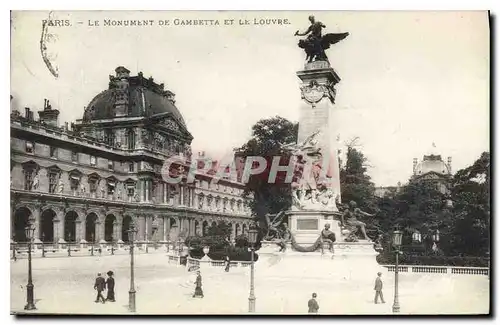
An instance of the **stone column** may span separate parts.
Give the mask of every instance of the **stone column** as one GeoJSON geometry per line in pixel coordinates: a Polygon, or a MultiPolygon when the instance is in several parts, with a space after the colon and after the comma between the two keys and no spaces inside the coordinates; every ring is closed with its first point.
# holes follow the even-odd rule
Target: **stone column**
{"type": "Polygon", "coordinates": [[[162,231],[163,241],[166,241],[167,239],[167,232],[168,228],[167,221],[168,223],[168,218],[164,216],[162,219],[163,223],[162,221],[163,226],[162,231]]]}
{"type": "Polygon", "coordinates": [[[120,217],[116,217],[116,233],[115,238],[114,236],[115,241],[123,240],[122,235],[123,216],[124,215],[120,215],[120,217]]]}
{"type": "MultiPolygon", "coordinates": [[[[63,227],[63,222],[56,216],[53,221],[53,243],[56,244],[58,243],[59,239],[60,237],[61,239],[60,233],[64,231],[64,229],[60,229],[63,227]]],[[[65,236],[61,237],[64,238],[64,237],[65,236]]]]}
{"type": "Polygon", "coordinates": [[[104,239],[104,224],[98,219],[95,224],[95,242],[98,243],[99,243],[100,240],[104,239]]]}
{"type": "Polygon", "coordinates": [[[35,231],[34,239],[35,241],[39,241],[42,233],[41,224],[41,217],[40,208],[37,207],[33,209],[33,211],[34,225],[36,230],[35,231]]]}
{"type": "Polygon", "coordinates": [[[84,226],[83,228],[84,223],[79,219],[78,218],[75,222],[76,227],[75,239],[78,244],[82,239],[84,239],[84,226]]]}
{"type": "Polygon", "coordinates": [[[137,236],[138,240],[142,241],[146,239],[144,237],[145,227],[145,217],[143,216],[138,216],[138,231],[137,236]]]}
{"type": "Polygon", "coordinates": [[[144,216],[144,238],[146,241],[150,241],[151,239],[151,218],[149,215],[145,215],[147,216],[144,216]]]}
{"type": "Polygon", "coordinates": [[[193,187],[192,196],[192,207],[196,209],[198,209],[198,199],[199,199],[197,194],[196,193],[195,189],[193,187]]]}

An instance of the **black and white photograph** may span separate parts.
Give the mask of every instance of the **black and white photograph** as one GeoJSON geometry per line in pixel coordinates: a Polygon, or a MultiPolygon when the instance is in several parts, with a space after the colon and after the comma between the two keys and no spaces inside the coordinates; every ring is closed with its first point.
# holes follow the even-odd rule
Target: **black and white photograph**
{"type": "Polygon", "coordinates": [[[12,10],[10,16],[10,309],[11,315],[287,315],[332,316],[487,315],[491,314],[491,173],[490,12],[484,11],[107,11],[12,10]]]}

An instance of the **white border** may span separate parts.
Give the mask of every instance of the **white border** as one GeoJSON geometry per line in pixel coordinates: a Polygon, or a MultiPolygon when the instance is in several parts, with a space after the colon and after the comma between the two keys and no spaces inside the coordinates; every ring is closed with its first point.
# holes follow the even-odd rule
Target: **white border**
{"type": "MultiPolygon", "coordinates": [[[[21,1],[17,0],[2,11],[3,22],[10,21],[10,10],[137,10],[305,10],[309,11],[318,10],[489,10],[494,14],[499,12],[498,8],[500,1],[488,0],[467,0],[441,1],[431,0],[409,1],[387,0],[353,0],[305,1],[291,0],[279,3],[266,0],[238,1],[210,0],[185,0],[167,3],[157,3],[147,0],[122,0],[114,2],[107,2],[100,0],[87,0],[82,2],[62,0],[28,1],[21,1]]],[[[8,201],[9,193],[8,159],[1,159],[2,166],[0,176],[0,197],[5,199],[5,204],[0,204],[3,209],[3,229],[2,261],[9,261],[8,241],[10,237],[10,233],[7,221],[10,214],[8,201]]],[[[2,29],[1,38],[4,45],[9,44],[9,52],[6,50],[2,51],[2,76],[1,80],[3,92],[2,97],[6,104],[10,94],[10,61],[10,27],[2,29]]],[[[1,300],[3,308],[1,315],[3,324],[9,324],[16,320],[10,315],[10,290],[3,289],[1,293],[1,300]]],[[[10,147],[8,109],[4,109],[5,115],[0,120],[4,127],[0,126],[0,147],[5,148],[10,147]]],[[[97,324],[123,321],[123,319],[82,319],[83,322],[97,324]]],[[[2,278],[6,286],[9,275],[10,263],[4,262],[1,268],[2,278]]],[[[260,323],[274,321],[288,322],[292,319],[255,319],[260,323]]],[[[34,319],[29,322],[52,322],[58,320],[48,319],[34,319]]],[[[347,321],[353,322],[346,319],[332,319],[327,322],[343,323],[347,321]]],[[[187,321],[168,319],[169,324],[187,321]]],[[[238,322],[248,320],[231,318],[229,322],[238,322]]],[[[491,92],[500,93],[497,84],[491,92]]],[[[373,319],[361,319],[357,322],[366,321],[372,323],[373,319]]],[[[495,197],[492,201],[500,202],[495,192],[495,197]]],[[[8,1],[3,1],[1,7],[7,6],[8,1]]],[[[387,322],[387,319],[379,319],[374,321],[387,322]]],[[[428,322],[429,320],[422,319],[417,321],[428,322]]],[[[496,221],[496,231],[500,222],[496,221]]],[[[498,122],[498,114],[494,122],[498,122]]],[[[495,150],[498,144],[495,140],[495,150]]],[[[64,323],[72,320],[65,319],[64,323]]],[[[188,321],[194,322],[202,319],[188,321]]],[[[496,70],[491,72],[496,74],[496,70]]]]}

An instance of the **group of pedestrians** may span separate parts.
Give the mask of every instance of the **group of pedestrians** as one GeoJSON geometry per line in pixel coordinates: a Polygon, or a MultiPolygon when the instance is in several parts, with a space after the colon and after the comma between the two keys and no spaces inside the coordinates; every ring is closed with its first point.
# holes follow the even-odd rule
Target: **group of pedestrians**
{"type": "Polygon", "coordinates": [[[112,271],[108,271],[107,274],[108,278],[106,280],[99,272],[95,281],[94,288],[97,292],[95,303],[103,302],[103,304],[107,301],[111,302],[115,302],[115,290],[114,292],[115,285],[114,274],[112,271]],[[106,300],[102,293],[107,289],[107,295],[106,300]]]}
{"type": "MultiPolygon", "coordinates": [[[[382,274],[383,273],[379,272],[377,273],[377,277],[375,280],[375,284],[374,288],[375,292],[374,303],[378,305],[378,299],[380,296],[381,303],[385,303],[382,290],[383,288],[383,283],[381,278],[382,274]]],[[[317,314],[320,308],[318,303],[316,299],[317,299],[317,295],[316,293],[312,293],[312,297],[308,302],[308,313],[312,313],[317,314]]]]}

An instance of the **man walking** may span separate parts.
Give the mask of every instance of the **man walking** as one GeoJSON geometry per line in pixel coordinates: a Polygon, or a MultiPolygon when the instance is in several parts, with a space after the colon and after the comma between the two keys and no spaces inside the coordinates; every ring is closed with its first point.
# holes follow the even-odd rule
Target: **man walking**
{"type": "Polygon", "coordinates": [[[380,272],[377,273],[378,276],[375,281],[375,285],[374,290],[376,291],[374,301],[375,304],[378,304],[378,297],[380,296],[382,304],[383,303],[385,303],[383,296],[382,290],[383,286],[383,283],[381,279],[382,273],[380,272]]]}
{"type": "Polygon", "coordinates": [[[312,297],[308,302],[308,313],[312,313],[317,314],[319,309],[319,305],[317,301],[316,302],[317,294],[313,292],[312,297]]]}
{"type": "Polygon", "coordinates": [[[95,279],[94,289],[97,290],[97,296],[95,302],[97,303],[101,300],[103,304],[105,303],[105,299],[102,294],[102,293],[105,289],[106,282],[104,278],[101,275],[101,273],[98,273],[97,276],[96,281],[95,279]]]}

